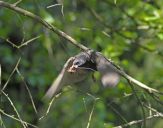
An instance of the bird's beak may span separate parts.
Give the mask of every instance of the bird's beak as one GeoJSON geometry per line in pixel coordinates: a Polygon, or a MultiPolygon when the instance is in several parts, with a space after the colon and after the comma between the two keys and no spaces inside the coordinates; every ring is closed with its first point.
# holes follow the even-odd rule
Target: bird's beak
{"type": "Polygon", "coordinates": [[[67,71],[71,73],[75,73],[77,71],[78,65],[72,65],[67,71]]]}

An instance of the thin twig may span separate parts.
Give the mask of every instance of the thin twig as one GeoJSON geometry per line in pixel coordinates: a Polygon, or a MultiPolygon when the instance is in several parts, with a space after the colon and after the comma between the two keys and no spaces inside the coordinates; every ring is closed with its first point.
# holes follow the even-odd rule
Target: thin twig
{"type": "Polygon", "coordinates": [[[17,110],[12,101],[4,91],[1,91],[3,95],[7,98],[13,108],[19,119],[21,124],[22,124],[24,128],[26,128],[26,125],[22,120],[17,110]]]}
{"type": "Polygon", "coordinates": [[[111,109],[117,114],[119,118],[122,118],[120,119],[124,121],[124,123],[127,123],[127,121],[123,115],[119,112],[110,104],[108,104],[111,109]]]}
{"type": "Polygon", "coordinates": [[[0,113],[0,126],[4,128],[6,128],[6,127],[2,118],[2,115],[0,113]]]}
{"type": "MultiPolygon", "coordinates": [[[[126,124],[121,125],[113,127],[114,128],[122,128],[134,125],[144,122],[144,119],[140,119],[142,120],[135,120],[130,122],[126,124]]],[[[146,118],[145,119],[146,121],[154,118],[159,118],[161,116],[157,114],[154,115],[150,116],[149,116],[146,118]]]]}
{"type": "Polygon", "coordinates": [[[53,5],[47,6],[47,8],[56,7],[57,6],[61,6],[63,4],[55,4],[53,5]]]}
{"type": "Polygon", "coordinates": [[[12,45],[12,46],[18,48],[16,49],[20,49],[22,47],[27,45],[31,42],[41,37],[39,36],[33,38],[29,40],[28,40],[20,45],[16,45],[13,43],[8,39],[6,41],[12,45]]]}
{"type": "Polygon", "coordinates": [[[61,12],[64,18],[64,6],[62,4],[61,8],[61,12]]]}
{"type": "Polygon", "coordinates": [[[159,115],[159,116],[163,118],[163,113],[159,112],[155,109],[151,107],[144,104],[143,105],[143,106],[154,112],[159,115]]]}
{"type": "Polygon", "coordinates": [[[158,90],[155,89],[147,86],[147,85],[144,84],[130,76],[123,71],[120,66],[116,65],[111,59],[107,59],[106,57],[106,60],[112,64],[115,68],[116,71],[126,79],[130,82],[142,88],[148,92],[151,93],[157,93],[163,95],[163,93],[158,91],[158,90]]]}
{"type": "Polygon", "coordinates": [[[34,101],[32,97],[32,95],[29,88],[28,87],[27,83],[25,81],[23,76],[18,69],[17,67],[16,70],[18,74],[23,82],[26,88],[28,93],[31,100],[32,105],[34,109],[35,113],[37,113],[37,111],[34,101]]]}
{"type": "Polygon", "coordinates": [[[61,6],[61,12],[64,18],[64,10],[63,12],[64,7],[63,4],[55,4],[53,5],[47,6],[47,8],[56,7],[57,6],[61,6]]]}
{"type": "Polygon", "coordinates": [[[129,81],[128,82],[129,84],[133,92],[133,93],[135,96],[139,104],[140,104],[143,115],[144,122],[143,120],[143,122],[144,128],[146,128],[146,122],[145,117],[146,119],[145,111],[143,107],[143,104],[137,95],[137,94],[132,83],[129,81]]]}
{"type": "Polygon", "coordinates": [[[16,6],[21,2],[23,1],[21,0],[19,0],[12,5],[16,6]]]}
{"type": "Polygon", "coordinates": [[[38,119],[40,120],[47,116],[53,103],[55,99],[59,97],[62,93],[57,93],[59,94],[55,95],[49,103],[47,110],[45,114],[38,119]]]}
{"type": "MultiPolygon", "coordinates": [[[[122,37],[126,39],[132,40],[133,39],[125,35],[120,32],[120,29],[113,29],[113,27],[106,23],[102,17],[93,9],[86,6],[92,15],[93,16],[94,16],[99,23],[105,27],[109,28],[110,32],[111,33],[115,32],[116,33],[122,37]]],[[[106,34],[106,33],[105,32],[105,34],[106,34]]],[[[109,38],[110,38],[110,37],[109,36],[109,38]]]]}
{"type": "Polygon", "coordinates": [[[155,94],[150,95],[149,93],[149,95],[158,103],[163,106],[163,103],[161,99],[159,98],[161,97],[159,97],[155,94]]]}
{"type": "Polygon", "coordinates": [[[18,12],[18,13],[31,18],[35,20],[40,23],[48,29],[54,32],[61,37],[62,37],[70,42],[77,47],[84,51],[86,51],[89,49],[83,45],[79,43],[74,39],[70,36],[56,27],[44,20],[40,17],[28,11],[21,8],[8,3],[3,1],[0,1],[0,6],[5,7],[12,10],[16,12],[18,12]]]}
{"type": "MultiPolygon", "coordinates": [[[[10,115],[6,113],[1,109],[0,108],[0,113],[6,116],[19,122],[21,122],[21,120],[17,118],[12,115],[10,115]]],[[[35,128],[39,128],[38,127],[34,125],[24,121],[22,121],[23,123],[35,128]]]]}
{"type": "Polygon", "coordinates": [[[86,128],[89,128],[90,127],[90,123],[92,119],[92,117],[94,110],[96,102],[98,99],[95,99],[92,109],[90,113],[88,122],[86,128]]]}
{"type": "Polygon", "coordinates": [[[20,62],[21,58],[19,58],[13,70],[7,80],[2,89],[3,92],[4,90],[8,84],[11,78],[15,72],[20,62]]]}

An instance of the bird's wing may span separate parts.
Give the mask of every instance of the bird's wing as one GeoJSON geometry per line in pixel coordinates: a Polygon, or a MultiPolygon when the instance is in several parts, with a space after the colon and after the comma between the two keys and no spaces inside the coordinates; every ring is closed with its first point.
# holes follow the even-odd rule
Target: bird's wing
{"type": "Polygon", "coordinates": [[[63,67],[62,71],[61,72],[58,76],[54,81],[51,86],[46,93],[44,97],[44,99],[49,99],[53,97],[64,85],[67,85],[79,82],[85,79],[87,75],[88,72],[80,69],[76,69],[76,72],[68,72],[68,71],[72,65],[74,60],[76,59],[74,57],[70,57],[72,58],[69,58],[63,67]]]}
{"type": "Polygon", "coordinates": [[[117,85],[119,81],[119,75],[115,68],[102,54],[98,53],[97,52],[97,57],[96,61],[97,69],[100,73],[101,75],[101,81],[104,87],[113,87],[117,85]]]}
{"type": "Polygon", "coordinates": [[[44,97],[45,98],[49,99],[53,97],[52,96],[56,93],[61,89],[65,82],[66,81],[64,81],[66,76],[65,72],[67,72],[67,70],[70,66],[71,67],[72,64],[74,59],[72,57],[69,59],[68,60],[63,67],[62,71],[60,73],[56,79],[55,79],[50,87],[46,93],[44,97]]]}
{"type": "Polygon", "coordinates": [[[101,81],[104,87],[114,87],[118,84],[119,80],[119,75],[115,72],[109,72],[107,73],[100,73],[102,74],[101,79],[101,81]]]}

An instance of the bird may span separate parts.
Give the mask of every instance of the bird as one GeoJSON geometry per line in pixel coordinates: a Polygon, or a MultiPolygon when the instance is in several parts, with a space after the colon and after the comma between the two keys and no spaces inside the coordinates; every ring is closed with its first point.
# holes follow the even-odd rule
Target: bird
{"type": "Polygon", "coordinates": [[[57,77],[54,81],[51,86],[46,93],[44,97],[44,99],[49,99],[53,97],[56,93],[60,91],[60,90],[64,85],[68,85],[76,83],[81,81],[85,79],[92,70],[94,70],[95,69],[87,68],[86,69],[86,65],[88,68],[89,62],[89,56],[86,52],[82,52],[73,57],[71,57],[67,60],[58,76],[57,77]]]}
{"type": "Polygon", "coordinates": [[[97,52],[93,50],[87,50],[89,51],[81,52],[73,57],[71,57],[67,60],[58,76],[57,77],[54,81],[51,86],[46,93],[44,97],[44,99],[50,99],[61,90],[63,86],[78,83],[82,81],[87,78],[90,73],[93,72],[98,71],[101,75],[101,82],[104,87],[113,87],[117,85],[119,81],[119,74],[113,65],[107,60],[105,56],[104,56],[99,52],[97,52]]]}

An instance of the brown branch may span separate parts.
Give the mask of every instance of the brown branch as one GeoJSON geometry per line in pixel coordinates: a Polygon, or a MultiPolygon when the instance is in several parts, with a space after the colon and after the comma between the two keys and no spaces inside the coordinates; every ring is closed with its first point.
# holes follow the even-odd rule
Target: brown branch
{"type": "Polygon", "coordinates": [[[10,9],[16,12],[18,12],[18,13],[31,18],[42,24],[44,26],[50,30],[54,32],[61,37],[62,37],[70,42],[77,47],[84,51],[88,50],[88,48],[83,45],[79,43],[74,39],[70,36],[68,35],[64,32],[60,30],[56,27],[44,20],[40,17],[30,12],[19,7],[15,6],[15,4],[10,4],[6,2],[0,1],[0,6],[10,9]]]}
{"type": "Polygon", "coordinates": [[[1,91],[2,94],[7,98],[14,110],[16,114],[19,119],[21,124],[22,124],[23,128],[26,128],[26,126],[22,120],[19,113],[18,112],[15,106],[12,101],[9,97],[8,94],[4,93],[6,92],[1,91]]]}
{"type": "MultiPolygon", "coordinates": [[[[112,128],[122,128],[134,125],[144,122],[144,119],[140,119],[142,120],[135,120],[130,122],[126,124],[120,125],[112,128]]],[[[145,117],[146,122],[148,120],[150,120],[154,118],[159,118],[161,116],[157,114],[154,115],[150,116],[149,115],[146,119],[145,117]]]]}
{"type": "Polygon", "coordinates": [[[163,113],[162,113],[151,107],[144,104],[142,105],[147,108],[153,112],[154,112],[160,116],[162,119],[163,117],[163,113]]]}
{"type": "Polygon", "coordinates": [[[6,82],[3,87],[1,91],[4,91],[9,82],[11,78],[15,72],[20,62],[21,58],[19,58],[14,68],[6,82]]]}
{"type": "Polygon", "coordinates": [[[26,88],[30,98],[33,108],[36,114],[37,114],[37,110],[33,99],[32,96],[32,95],[28,86],[26,82],[25,81],[24,77],[23,76],[20,72],[18,68],[16,70],[18,74],[23,82],[25,86],[25,88],[26,88]]]}
{"type": "Polygon", "coordinates": [[[33,41],[39,38],[40,38],[40,36],[36,36],[38,37],[35,37],[26,41],[27,42],[22,41],[20,45],[17,45],[13,43],[8,39],[5,40],[14,47],[18,49],[20,49],[20,48],[25,46],[32,42],[33,41]]]}
{"type": "Polygon", "coordinates": [[[55,100],[60,97],[62,93],[58,93],[60,94],[55,95],[49,103],[48,107],[45,114],[44,114],[38,119],[41,120],[47,116],[50,111],[52,105],[54,101],[55,100]]]}
{"type": "Polygon", "coordinates": [[[17,118],[13,115],[10,115],[6,113],[1,109],[0,108],[0,113],[10,118],[19,122],[23,122],[25,125],[30,126],[35,128],[39,128],[38,127],[34,125],[24,121],[17,118]]]}
{"type": "Polygon", "coordinates": [[[111,59],[107,59],[106,57],[107,61],[108,61],[116,68],[117,72],[121,75],[127,80],[132,83],[142,88],[148,92],[151,93],[157,93],[163,95],[163,93],[158,91],[159,90],[157,90],[153,88],[149,87],[146,85],[135,79],[129,75],[125,73],[126,72],[122,70],[120,66],[116,65],[111,59]]]}

